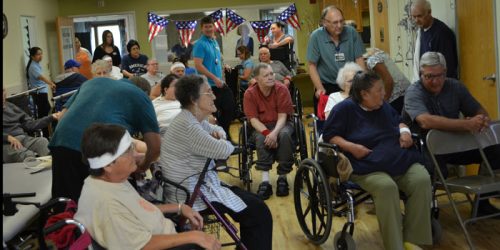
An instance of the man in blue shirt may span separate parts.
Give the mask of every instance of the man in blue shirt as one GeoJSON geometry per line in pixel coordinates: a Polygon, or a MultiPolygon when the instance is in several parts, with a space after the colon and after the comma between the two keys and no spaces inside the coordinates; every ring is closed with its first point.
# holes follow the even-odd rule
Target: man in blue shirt
{"type": "Polygon", "coordinates": [[[365,52],[362,40],[360,36],[353,27],[345,26],[342,10],[332,5],[325,8],[322,12],[321,18],[322,22],[322,27],[318,28],[311,34],[307,50],[307,57],[309,68],[309,73],[315,88],[315,94],[313,98],[315,112],[316,114],[318,99],[322,94],[327,95],[341,90],[336,83],[337,72],[348,62],[357,62],[363,69],[367,69],[362,56],[365,52]]]}
{"type": "Polygon", "coordinates": [[[107,78],[98,77],[84,83],[79,89],[66,103],[63,110],[63,117],[58,124],[49,145],[52,155],[52,197],[66,197],[78,201],[84,180],[88,175],[88,167],[81,161],[81,140],[84,130],[94,122],[116,124],[126,127],[130,134],[141,133],[147,146],[147,151],[144,157],[138,165],[138,171],[142,172],[148,169],[151,163],[158,158],[160,151],[160,141],[159,128],[156,116],[151,100],[144,92],[127,79],[115,80],[107,78]]]}
{"type": "Polygon", "coordinates": [[[233,98],[233,94],[230,88],[226,84],[222,78],[222,61],[220,48],[215,38],[215,29],[213,17],[207,16],[201,19],[201,23],[202,35],[195,44],[193,50],[193,54],[195,67],[199,74],[206,76],[211,87],[216,96],[215,105],[217,109],[215,116],[217,118],[218,124],[224,129],[230,141],[229,127],[231,122],[235,117],[235,102],[233,98]]]}

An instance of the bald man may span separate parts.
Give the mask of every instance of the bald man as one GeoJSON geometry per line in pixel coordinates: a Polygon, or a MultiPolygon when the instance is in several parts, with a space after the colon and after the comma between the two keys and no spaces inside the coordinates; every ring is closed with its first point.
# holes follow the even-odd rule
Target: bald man
{"type": "Polygon", "coordinates": [[[423,54],[430,51],[435,52],[439,52],[444,55],[447,63],[447,71],[446,76],[450,78],[458,79],[458,61],[456,40],[455,35],[451,29],[443,22],[432,16],[431,4],[426,0],[417,0],[412,3],[411,10],[411,15],[416,24],[419,28],[417,32],[417,37],[415,42],[413,82],[419,81],[419,60],[423,54]]]}

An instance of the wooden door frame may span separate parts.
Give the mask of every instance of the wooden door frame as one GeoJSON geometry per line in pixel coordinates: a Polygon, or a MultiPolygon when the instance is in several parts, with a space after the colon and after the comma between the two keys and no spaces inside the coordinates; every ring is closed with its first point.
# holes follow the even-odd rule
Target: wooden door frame
{"type": "Polygon", "coordinates": [[[499,85],[500,79],[499,81],[500,73],[500,47],[498,43],[500,42],[499,39],[500,28],[498,25],[498,18],[500,18],[500,13],[496,12],[500,10],[500,6],[496,6],[499,4],[497,0],[490,0],[493,1],[493,10],[494,32],[494,36],[496,55],[496,74],[495,72],[496,77],[496,81],[495,81],[497,93],[497,104],[498,116],[500,119],[500,83],[499,85]]]}

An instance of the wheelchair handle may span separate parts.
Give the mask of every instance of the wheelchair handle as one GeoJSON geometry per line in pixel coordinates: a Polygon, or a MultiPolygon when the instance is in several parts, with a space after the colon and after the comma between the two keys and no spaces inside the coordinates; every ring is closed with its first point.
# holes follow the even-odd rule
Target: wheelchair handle
{"type": "Polygon", "coordinates": [[[56,101],[62,98],[73,95],[75,93],[79,90],[78,89],[74,89],[76,90],[73,90],[69,92],[56,96],[51,99],[54,101],[56,101]]]}
{"type": "Polygon", "coordinates": [[[320,119],[313,113],[310,114],[306,116],[307,119],[311,119],[311,118],[317,121],[318,120],[320,119]]]}
{"type": "Polygon", "coordinates": [[[66,203],[70,201],[71,201],[71,199],[63,197],[60,197],[53,199],[48,202],[45,204],[39,207],[40,210],[45,210],[52,207],[58,203],[66,203]]]}
{"type": "Polygon", "coordinates": [[[26,91],[11,95],[12,96],[6,97],[7,100],[17,97],[25,95],[29,95],[31,92],[35,92],[44,88],[46,86],[40,86],[42,87],[37,87],[26,91]]]}
{"type": "Polygon", "coordinates": [[[85,231],[85,228],[83,224],[73,219],[63,219],[65,220],[61,220],[48,227],[43,229],[43,234],[46,235],[47,235],[60,229],[66,225],[76,225],[82,235],[85,231]]]}

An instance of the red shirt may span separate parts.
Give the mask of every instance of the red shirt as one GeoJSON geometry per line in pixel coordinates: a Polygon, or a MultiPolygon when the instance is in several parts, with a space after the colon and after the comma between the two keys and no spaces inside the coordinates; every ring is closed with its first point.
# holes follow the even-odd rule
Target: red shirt
{"type": "Polygon", "coordinates": [[[293,114],[293,107],[290,94],[288,88],[283,84],[276,81],[276,83],[267,97],[262,93],[257,83],[245,90],[243,108],[244,106],[244,112],[249,121],[253,118],[256,118],[264,124],[273,124],[277,122],[278,118],[278,113],[285,113],[289,115],[293,114]]]}

